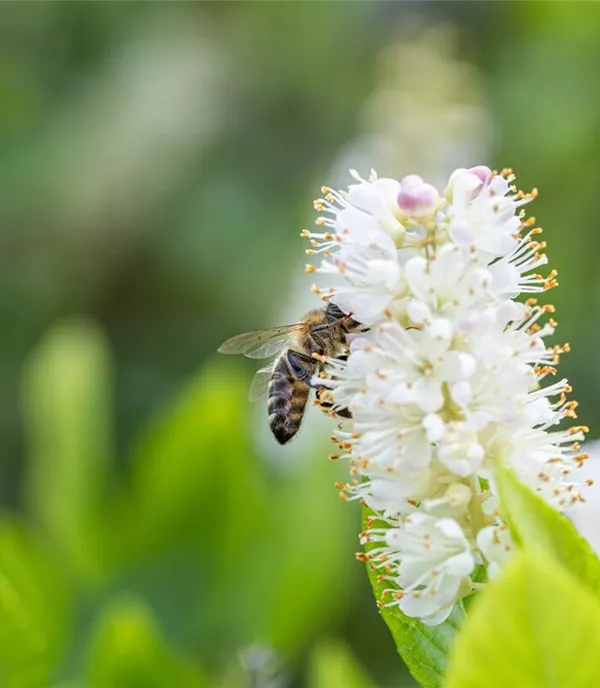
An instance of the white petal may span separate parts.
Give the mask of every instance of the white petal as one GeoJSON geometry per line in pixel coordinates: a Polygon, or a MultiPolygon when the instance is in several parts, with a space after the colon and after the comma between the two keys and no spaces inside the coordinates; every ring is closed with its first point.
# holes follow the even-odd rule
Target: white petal
{"type": "Polygon", "coordinates": [[[422,423],[426,431],[428,440],[433,443],[440,441],[444,436],[446,431],[446,427],[444,422],[440,416],[434,413],[430,413],[424,417],[422,423]]]}
{"type": "Polygon", "coordinates": [[[432,297],[429,292],[430,280],[428,272],[427,274],[428,266],[426,259],[421,256],[417,256],[408,260],[405,265],[405,276],[408,283],[409,287],[416,298],[421,301],[426,302],[432,297]]]}
{"type": "Polygon", "coordinates": [[[348,200],[351,204],[376,217],[380,217],[386,213],[387,209],[385,204],[381,196],[373,187],[371,183],[366,182],[361,184],[351,185],[348,192],[348,200]]]}
{"type": "Polygon", "coordinates": [[[377,293],[361,292],[357,290],[356,291],[341,293],[336,293],[332,301],[344,311],[353,314],[354,318],[365,325],[369,325],[380,319],[383,312],[387,306],[390,300],[390,295],[385,293],[377,293]]]}
{"type": "Polygon", "coordinates": [[[450,394],[454,402],[463,407],[468,404],[472,396],[472,389],[470,383],[463,380],[450,385],[450,394]]]}
{"type": "Polygon", "coordinates": [[[376,219],[371,215],[356,208],[345,208],[338,213],[336,219],[336,229],[341,236],[347,235],[353,241],[361,244],[368,245],[373,241],[372,237],[382,232],[376,219]]]}
{"type": "Polygon", "coordinates": [[[396,201],[396,198],[400,190],[401,186],[397,180],[389,178],[380,178],[373,182],[373,187],[386,199],[389,205],[394,205],[396,201]]]}
{"type": "Polygon", "coordinates": [[[442,607],[439,611],[435,613],[422,618],[423,623],[428,626],[435,626],[440,624],[444,622],[450,615],[452,611],[454,606],[455,600],[451,600],[453,601],[446,607],[442,607]]]}
{"type": "Polygon", "coordinates": [[[388,395],[388,402],[395,404],[403,404],[410,403],[413,399],[413,391],[409,388],[405,382],[399,382],[393,386],[391,390],[388,395]]]}
{"type": "Polygon", "coordinates": [[[473,557],[470,552],[465,551],[447,560],[447,571],[449,575],[462,577],[470,574],[473,570],[475,566],[475,562],[473,557]]]}
{"type": "Polygon", "coordinates": [[[438,588],[433,594],[427,590],[417,594],[411,593],[405,594],[398,604],[403,613],[410,617],[419,617],[423,618],[424,622],[434,625],[441,622],[449,615],[456,597],[461,579],[449,576],[445,576],[438,584],[438,588]]]}
{"type": "Polygon", "coordinates": [[[474,442],[457,442],[455,443],[442,444],[438,449],[438,459],[453,473],[461,477],[466,477],[473,474],[482,463],[484,456],[484,451],[482,446],[474,442]]]}
{"type": "Polygon", "coordinates": [[[453,241],[459,246],[468,246],[474,243],[475,237],[472,231],[470,230],[468,225],[464,222],[454,221],[451,226],[450,231],[450,235],[453,241]]]}
{"type": "Polygon", "coordinates": [[[468,414],[468,422],[469,426],[472,430],[476,432],[485,428],[492,420],[492,416],[489,412],[483,411],[476,411],[468,414]]]}
{"type": "Polygon", "coordinates": [[[442,383],[437,380],[429,378],[421,378],[414,384],[413,391],[413,396],[415,401],[424,412],[434,412],[442,408],[444,404],[444,399],[442,391],[442,383]]]}
{"type": "Polygon", "coordinates": [[[499,296],[514,297],[520,292],[519,283],[520,274],[517,269],[511,264],[504,261],[501,261],[489,267],[492,278],[491,290],[495,295],[499,296]]]}
{"type": "Polygon", "coordinates": [[[432,338],[449,341],[452,339],[452,323],[448,320],[444,318],[432,318],[427,327],[427,331],[432,338]]]}
{"type": "Polygon", "coordinates": [[[424,468],[429,465],[431,458],[431,447],[426,437],[412,433],[405,439],[405,449],[404,462],[412,469],[416,470],[420,468],[424,468]]]}
{"type": "Polygon", "coordinates": [[[462,528],[454,519],[441,519],[436,522],[436,527],[445,538],[453,539],[466,544],[464,533],[462,528]]]}
{"type": "Polygon", "coordinates": [[[459,352],[460,370],[461,377],[466,378],[470,378],[475,371],[476,363],[474,356],[465,352],[459,352]]]}
{"type": "Polygon", "coordinates": [[[475,369],[475,358],[469,354],[464,352],[450,351],[445,356],[443,365],[440,368],[440,378],[446,381],[451,382],[471,377],[475,369]]]}
{"type": "Polygon", "coordinates": [[[397,261],[385,260],[373,260],[370,264],[370,269],[377,277],[379,281],[383,282],[390,291],[396,287],[400,273],[400,269],[397,261]]]}
{"type": "Polygon", "coordinates": [[[492,576],[496,574],[503,565],[507,562],[515,548],[514,543],[509,531],[506,526],[489,526],[479,531],[476,539],[477,545],[491,566],[488,567],[488,573],[492,576]]]}
{"type": "Polygon", "coordinates": [[[429,307],[424,303],[415,299],[410,299],[407,309],[408,314],[412,322],[416,324],[421,324],[427,321],[431,318],[431,313],[429,307]]]}
{"type": "Polygon", "coordinates": [[[463,173],[457,174],[454,180],[453,199],[452,197],[453,204],[460,206],[467,206],[471,201],[476,190],[482,186],[481,181],[476,175],[466,170],[463,173]]]}

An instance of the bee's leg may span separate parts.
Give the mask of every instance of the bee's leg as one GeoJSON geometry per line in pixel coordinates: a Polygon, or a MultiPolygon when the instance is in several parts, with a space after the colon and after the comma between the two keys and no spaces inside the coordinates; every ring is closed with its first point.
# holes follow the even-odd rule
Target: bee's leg
{"type": "MultiPolygon", "coordinates": [[[[323,386],[319,386],[316,391],[316,398],[315,403],[319,406],[326,411],[333,408],[334,404],[328,401],[322,399],[323,392],[327,389],[323,386]]],[[[345,408],[339,408],[334,411],[334,415],[348,419],[352,419],[352,415],[349,409],[345,408]]]]}
{"type": "Polygon", "coordinates": [[[286,354],[286,359],[291,373],[295,379],[301,380],[311,387],[315,387],[311,381],[312,376],[316,373],[317,361],[312,357],[297,351],[290,349],[289,348],[286,354]]]}
{"type": "MultiPolygon", "coordinates": [[[[341,408],[334,411],[334,415],[341,417],[345,419],[352,419],[352,414],[350,410],[346,408],[341,408]]],[[[328,409],[333,405],[327,402],[321,402],[321,408],[328,409]]]]}
{"type": "MultiPolygon", "coordinates": [[[[333,408],[334,404],[322,398],[323,394],[327,388],[323,385],[317,385],[316,394],[316,402],[320,407],[326,411],[333,408]]],[[[352,419],[352,415],[349,409],[345,408],[337,408],[334,413],[337,416],[348,419],[352,419]]],[[[339,360],[348,360],[348,355],[341,355],[336,358],[339,360]]]]}

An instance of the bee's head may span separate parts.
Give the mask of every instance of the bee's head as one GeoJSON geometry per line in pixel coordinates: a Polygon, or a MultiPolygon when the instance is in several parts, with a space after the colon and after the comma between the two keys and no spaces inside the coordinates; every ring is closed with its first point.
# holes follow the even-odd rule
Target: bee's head
{"type": "Polygon", "coordinates": [[[343,330],[352,331],[361,327],[361,324],[349,315],[343,312],[336,304],[328,303],[326,310],[326,319],[329,324],[338,321],[342,321],[343,330]]]}
{"type": "Polygon", "coordinates": [[[336,304],[329,302],[325,310],[326,312],[326,320],[329,322],[333,322],[342,318],[346,315],[336,304]]]}

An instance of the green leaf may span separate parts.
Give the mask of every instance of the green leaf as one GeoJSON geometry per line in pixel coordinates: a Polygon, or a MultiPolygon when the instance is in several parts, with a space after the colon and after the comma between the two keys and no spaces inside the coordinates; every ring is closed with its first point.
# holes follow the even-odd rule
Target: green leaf
{"type": "Polygon", "coordinates": [[[107,463],[112,454],[110,413],[111,373],[109,354],[103,337],[93,325],[80,322],[57,325],[45,335],[26,366],[24,384],[25,433],[30,453],[25,486],[25,498],[30,510],[59,546],[75,568],[82,573],[92,573],[99,564],[96,532],[106,481],[107,463]]]}
{"type": "Polygon", "coordinates": [[[338,641],[322,641],[313,652],[310,665],[307,688],[331,688],[335,687],[354,688],[375,688],[376,685],[352,655],[348,647],[338,641]]]}
{"type": "Polygon", "coordinates": [[[263,516],[256,458],[249,450],[247,379],[219,365],[209,364],[168,407],[142,429],[133,448],[131,490],[126,492],[116,512],[115,535],[121,555],[127,558],[138,558],[182,546],[195,545],[199,552],[211,551],[211,556],[202,559],[221,575],[236,567],[235,557],[250,533],[260,528],[263,516]]]}
{"type": "Polygon", "coordinates": [[[66,586],[60,572],[46,550],[37,540],[33,534],[17,522],[5,518],[0,521],[0,684],[5,688],[44,688],[48,686],[65,639],[67,606],[66,586]]]}
{"type": "MultiPolygon", "coordinates": [[[[465,612],[463,602],[458,602],[447,620],[436,626],[427,626],[417,619],[407,617],[395,606],[380,608],[380,613],[391,632],[398,651],[412,675],[425,688],[441,688],[444,684],[447,657],[465,619],[465,612]]],[[[380,573],[367,563],[367,571],[376,599],[380,599],[385,588],[390,586],[385,582],[378,582],[377,578],[380,573]]],[[[371,513],[366,507],[363,511],[363,522],[371,513]]],[[[368,544],[364,549],[368,552],[370,548],[368,544]]]]}
{"type": "Polygon", "coordinates": [[[534,688],[588,688],[597,684],[600,673],[600,605],[594,595],[565,570],[540,552],[531,550],[517,553],[500,576],[476,601],[450,656],[446,688],[504,688],[511,686],[534,688]]]}
{"type": "Polygon", "coordinates": [[[114,602],[107,608],[99,622],[92,644],[89,662],[88,679],[85,684],[91,688],[163,688],[167,686],[177,686],[177,688],[203,688],[208,686],[208,682],[199,667],[189,660],[176,654],[167,647],[151,614],[143,602],[132,598],[125,598],[114,602]]]}
{"type": "Polygon", "coordinates": [[[237,368],[211,361],[165,409],[143,427],[134,444],[130,477],[109,512],[111,537],[107,554],[114,568],[125,576],[124,584],[150,599],[169,630],[184,642],[192,642],[202,647],[204,656],[212,658],[225,647],[231,648],[253,640],[247,628],[257,620],[239,613],[241,591],[248,578],[247,569],[257,562],[256,545],[269,527],[261,466],[250,442],[251,409],[247,399],[249,381],[237,368]],[[231,590],[236,590],[236,605],[231,604],[231,590]],[[162,589],[165,585],[173,592],[167,596],[162,589]]]}
{"type": "Polygon", "coordinates": [[[538,548],[552,556],[594,591],[600,594],[600,562],[588,542],[579,534],[570,520],[547,504],[543,499],[519,481],[512,471],[502,466],[496,466],[496,482],[509,526],[514,539],[525,546],[538,548]]]}
{"type": "Polygon", "coordinates": [[[358,569],[353,554],[353,542],[360,525],[350,506],[340,499],[334,483],[340,480],[343,467],[326,459],[326,443],[319,441],[312,445],[312,450],[278,486],[271,496],[272,529],[265,541],[259,556],[254,553],[248,564],[251,588],[246,595],[253,607],[246,612],[249,618],[259,619],[259,638],[285,654],[297,652],[327,623],[332,623],[344,600],[349,598],[358,569]]]}

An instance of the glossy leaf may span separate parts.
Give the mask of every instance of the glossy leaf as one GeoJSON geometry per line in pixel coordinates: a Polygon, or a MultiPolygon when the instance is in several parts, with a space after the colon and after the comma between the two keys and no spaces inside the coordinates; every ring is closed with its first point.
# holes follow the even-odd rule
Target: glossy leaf
{"type": "Polygon", "coordinates": [[[521,543],[526,547],[538,548],[552,556],[593,590],[600,594],[600,563],[591,546],[577,531],[571,521],[551,507],[539,496],[519,481],[512,471],[499,465],[496,470],[496,482],[512,534],[516,541],[521,543]]]}
{"type": "Polygon", "coordinates": [[[534,688],[587,688],[597,684],[600,673],[600,605],[594,595],[558,564],[537,550],[518,552],[497,580],[476,600],[450,657],[446,688],[504,688],[511,686],[534,688]]]}

